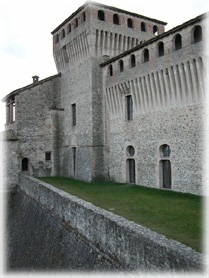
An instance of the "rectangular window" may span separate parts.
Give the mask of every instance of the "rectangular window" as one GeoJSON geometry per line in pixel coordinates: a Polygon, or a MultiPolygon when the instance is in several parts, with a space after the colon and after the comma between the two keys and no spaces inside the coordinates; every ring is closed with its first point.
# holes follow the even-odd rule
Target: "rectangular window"
{"type": "Polygon", "coordinates": [[[76,104],[72,104],[72,125],[75,126],[76,124],[76,104]]]}
{"type": "Polygon", "coordinates": [[[130,95],[126,96],[126,114],[127,120],[133,120],[133,102],[132,97],[133,96],[130,95]]]}
{"type": "Polygon", "coordinates": [[[51,152],[46,152],[45,155],[45,159],[46,161],[50,161],[51,159],[51,152]]]}

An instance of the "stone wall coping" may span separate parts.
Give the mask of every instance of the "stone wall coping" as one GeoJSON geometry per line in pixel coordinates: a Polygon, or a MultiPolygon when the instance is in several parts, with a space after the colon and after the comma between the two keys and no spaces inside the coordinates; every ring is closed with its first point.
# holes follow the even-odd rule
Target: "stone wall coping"
{"type": "Polygon", "coordinates": [[[184,271],[194,271],[201,270],[203,266],[203,255],[177,241],[169,239],[162,235],[147,228],[107,211],[68,193],[56,188],[51,185],[34,178],[21,173],[19,176],[19,184],[18,188],[26,194],[37,201],[53,215],[67,225],[74,229],[83,236],[90,242],[120,262],[128,268],[134,269],[153,270],[162,270],[173,271],[177,270],[184,271]]]}

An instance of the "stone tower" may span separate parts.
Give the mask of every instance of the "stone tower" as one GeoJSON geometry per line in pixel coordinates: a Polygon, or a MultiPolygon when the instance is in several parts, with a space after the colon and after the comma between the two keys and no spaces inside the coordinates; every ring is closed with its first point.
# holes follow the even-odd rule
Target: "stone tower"
{"type": "Polygon", "coordinates": [[[64,110],[59,121],[59,133],[60,163],[61,175],[73,177],[89,181],[107,178],[107,173],[104,160],[106,148],[104,139],[105,135],[104,128],[104,107],[102,81],[102,75],[100,64],[106,60],[132,48],[148,39],[164,32],[164,26],[166,23],[115,8],[92,2],[87,2],[62,23],[52,32],[53,38],[53,53],[57,69],[61,74],[62,80],[60,84],[61,98],[61,106],[64,110]]]}

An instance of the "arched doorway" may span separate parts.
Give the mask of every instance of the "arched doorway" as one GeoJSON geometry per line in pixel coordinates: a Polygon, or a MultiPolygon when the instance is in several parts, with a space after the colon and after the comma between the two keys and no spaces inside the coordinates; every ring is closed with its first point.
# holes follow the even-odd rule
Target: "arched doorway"
{"type": "Polygon", "coordinates": [[[171,189],[172,185],[172,176],[171,165],[170,156],[171,150],[169,145],[165,144],[160,147],[160,158],[161,156],[160,165],[160,187],[164,188],[171,189]]]}
{"type": "Polygon", "coordinates": [[[133,146],[132,147],[131,145],[127,147],[126,151],[127,157],[129,157],[126,162],[127,179],[127,182],[130,183],[135,183],[135,159],[133,158],[135,154],[135,150],[133,146]]]}
{"type": "Polygon", "coordinates": [[[162,176],[163,188],[171,188],[171,164],[170,160],[162,160],[162,176]]]}
{"type": "Polygon", "coordinates": [[[127,182],[130,183],[135,183],[135,160],[133,159],[127,159],[127,173],[128,171],[127,175],[128,174],[127,178],[127,182]]]}

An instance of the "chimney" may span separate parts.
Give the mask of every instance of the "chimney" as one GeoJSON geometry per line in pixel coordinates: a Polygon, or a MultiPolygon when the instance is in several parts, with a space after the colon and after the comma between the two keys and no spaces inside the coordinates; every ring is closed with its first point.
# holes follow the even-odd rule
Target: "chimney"
{"type": "Polygon", "coordinates": [[[31,77],[33,78],[33,83],[35,83],[39,81],[39,76],[36,75],[31,77]]]}

